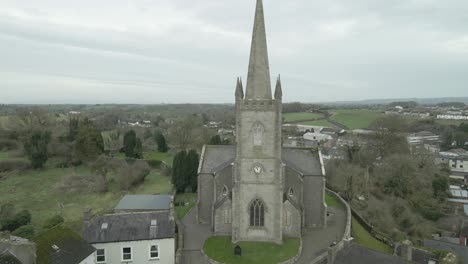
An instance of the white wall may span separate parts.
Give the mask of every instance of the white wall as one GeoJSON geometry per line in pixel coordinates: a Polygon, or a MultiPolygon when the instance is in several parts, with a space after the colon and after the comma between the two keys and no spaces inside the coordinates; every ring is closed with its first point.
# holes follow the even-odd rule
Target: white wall
{"type": "MultiPolygon", "coordinates": [[[[169,239],[148,240],[138,241],[122,242],[108,243],[104,243],[92,244],[97,249],[105,249],[106,260],[105,264],[123,264],[127,263],[140,264],[174,264],[175,258],[175,241],[174,237],[169,239]],[[122,262],[122,247],[132,247],[132,262],[122,262]],[[159,246],[159,260],[150,260],[149,249],[150,251],[150,245],[154,245],[154,244],[159,246]]],[[[94,261],[95,259],[95,253],[94,255],[94,261]]]]}

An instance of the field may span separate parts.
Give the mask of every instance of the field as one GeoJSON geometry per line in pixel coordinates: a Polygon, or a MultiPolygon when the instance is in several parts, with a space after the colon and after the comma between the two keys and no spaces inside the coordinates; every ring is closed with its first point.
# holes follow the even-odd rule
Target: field
{"type": "Polygon", "coordinates": [[[458,126],[463,123],[467,123],[468,125],[468,120],[442,120],[438,119],[434,121],[436,122],[434,123],[441,125],[448,125],[446,126],[453,125],[458,126]]]}
{"type": "Polygon", "coordinates": [[[5,160],[9,159],[9,154],[6,152],[0,152],[0,162],[1,160],[5,160]]]}
{"type": "Polygon", "coordinates": [[[278,263],[289,259],[296,255],[299,248],[300,240],[295,238],[291,238],[283,240],[283,245],[277,245],[272,243],[250,242],[242,242],[238,243],[242,250],[242,256],[236,256],[233,254],[235,245],[231,243],[231,237],[225,237],[220,236],[216,237],[211,237],[205,241],[204,252],[211,258],[219,262],[230,264],[245,264],[249,263],[264,264],[278,263]]]}
{"type": "Polygon", "coordinates": [[[368,128],[371,123],[378,118],[383,116],[382,110],[374,109],[340,109],[338,110],[334,110],[331,119],[344,125],[352,129],[368,128]]]}
{"type": "MultiPolygon", "coordinates": [[[[92,177],[93,173],[86,166],[82,166],[74,168],[49,168],[37,171],[18,172],[0,175],[7,176],[0,181],[0,204],[9,203],[13,203],[17,211],[25,209],[29,210],[32,215],[32,224],[37,227],[41,227],[46,219],[61,212],[67,224],[75,228],[81,228],[82,216],[85,209],[89,208],[93,209],[93,213],[99,213],[110,212],[117,203],[127,192],[121,191],[118,187],[116,182],[111,178],[110,188],[109,192],[102,194],[91,192],[67,192],[59,191],[56,187],[57,183],[60,183],[63,177],[69,175],[77,175],[81,176],[92,177]]],[[[170,193],[172,188],[169,177],[162,176],[156,171],[152,171],[146,178],[144,183],[129,192],[131,193],[140,194],[170,193]]]]}
{"type": "Polygon", "coordinates": [[[302,112],[300,113],[287,113],[283,114],[283,115],[285,122],[291,122],[304,120],[308,120],[320,118],[323,118],[323,115],[315,113],[312,113],[302,112]]]}
{"type": "Polygon", "coordinates": [[[0,116],[0,128],[1,128],[5,127],[9,119],[9,117],[7,116],[0,116]]]}
{"type": "Polygon", "coordinates": [[[301,125],[318,126],[328,127],[332,128],[336,127],[336,126],[324,119],[320,120],[310,121],[302,122],[298,123],[301,125]]]}

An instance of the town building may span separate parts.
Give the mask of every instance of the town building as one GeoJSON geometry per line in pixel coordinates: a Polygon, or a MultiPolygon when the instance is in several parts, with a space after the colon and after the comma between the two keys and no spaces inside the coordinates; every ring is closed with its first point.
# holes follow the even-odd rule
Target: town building
{"type": "Polygon", "coordinates": [[[232,241],[262,241],[282,244],[283,236],[300,237],[303,228],[324,228],[326,224],[325,185],[325,173],[320,152],[316,150],[297,148],[283,148],[282,143],[282,100],[283,92],[280,78],[278,77],[274,94],[271,87],[263,7],[263,2],[257,1],[246,89],[244,94],[242,81],[238,78],[235,94],[236,128],[236,146],[205,146],[202,151],[199,169],[198,186],[199,186],[197,208],[199,222],[209,224],[215,235],[227,234],[232,236],[232,241]]]}
{"type": "Polygon", "coordinates": [[[96,217],[84,223],[82,237],[96,248],[96,263],[116,264],[127,263],[150,264],[154,263],[163,264],[173,264],[175,260],[175,223],[168,210],[163,211],[111,214],[96,217]]]}
{"type": "Polygon", "coordinates": [[[15,264],[36,264],[36,248],[35,244],[27,239],[20,238],[20,237],[11,236],[7,238],[0,238],[0,263],[15,264]]]}

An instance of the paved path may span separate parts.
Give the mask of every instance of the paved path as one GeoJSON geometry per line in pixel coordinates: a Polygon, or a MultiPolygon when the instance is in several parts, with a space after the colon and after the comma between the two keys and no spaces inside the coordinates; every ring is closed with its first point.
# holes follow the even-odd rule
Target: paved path
{"type": "MultiPolygon", "coordinates": [[[[297,263],[300,264],[308,264],[318,256],[327,250],[328,246],[335,242],[340,241],[344,234],[346,223],[346,213],[343,209],[328,208],[330,215],[327,220],[327,229],[309,229],[304,231],[303,238],[303,247],[301,257],[297,263]]],[[[201,249],[205,240],[212,235],[209,225],[202,225],[197,223],[196,218],[196,206],[182,220],[184,240],[184,248],[182,252],[182,264],[204,264],[208,262],[201,252],[201,249]]]]}
{"type": "Polygon", "coordinates": [[[184,248],[182,252],[182,264],[203,264],[207,263],[206,259],[201,252],[201,249],[205,240],[212,235],[209,225],[202,225],[197,223],[196,216],[196,212],[197,208],[195,206],[182,220],[182,225],[184,241],[184,248]]]}
{"type": "Polygon", "coordinates": [[[327,228],[323,229],[308,229],[304,231],[302,239],[303,239],[302,244],[303,242],[302,254],[300,258],[297,263],[300,264],[308,264],[318,256],[327,250],[328,247],[334,242],[339,242],[342,238],[344,234],[346,225],[346,211],[343,209],[339,209],[328,207],[329,214],[327,221],[327,228]]]}

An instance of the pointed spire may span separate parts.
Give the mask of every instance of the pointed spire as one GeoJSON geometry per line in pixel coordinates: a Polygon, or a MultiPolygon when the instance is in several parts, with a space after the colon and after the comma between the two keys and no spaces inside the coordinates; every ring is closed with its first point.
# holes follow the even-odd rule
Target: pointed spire
{"type": "Polygon", "coordinates": [[[276,84],[275,92],[274,96],[276,100],[282,100],[282,91],[281,78],[279,74],[276,84]]]}
{"type": "Polygon", "coordinates": [[[257,4],[256,9],[251,48],[249,67],[248,74],[246,92],[246,99],[271,99],[271,83],[270,78],[268,56],[266,34],[264,18],[263,4],[262,0],[257,0],[257,4]]]}
{"type": "Polygon", "coordinates": [[[242,81],[238,76],[237,80],[236,89],[235,95],[236,99],[243,99],[244,97],[243,87],[242,85],[242,81]]]}

